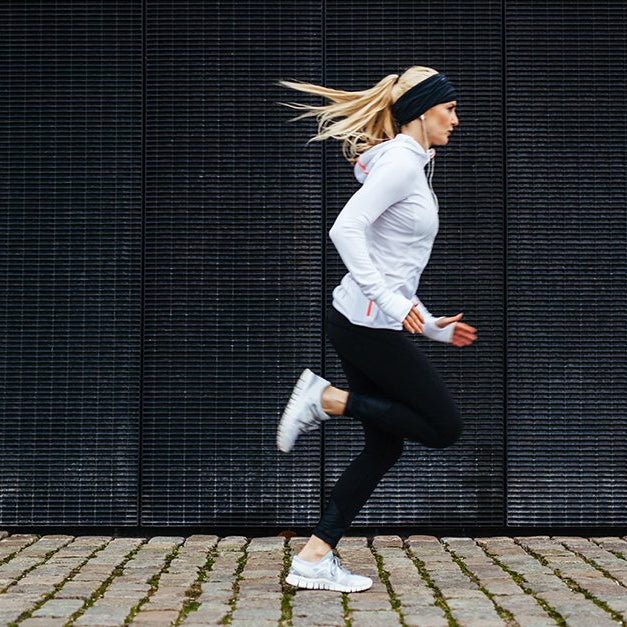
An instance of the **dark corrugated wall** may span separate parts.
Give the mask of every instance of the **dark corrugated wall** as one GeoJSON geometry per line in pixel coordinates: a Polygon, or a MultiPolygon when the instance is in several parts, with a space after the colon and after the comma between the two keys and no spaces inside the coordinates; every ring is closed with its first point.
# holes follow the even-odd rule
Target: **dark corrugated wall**
{"type": "Polygon", "coordinates": [[[582,525],[627,523],[627,477],[627,122],[625,111],[627,56],[627,4],[620,2],[506,2],[507,55],[506,128],[508,237],[507,350],[508,524],[582,525]]]}
{"type": "Polygon", "coordinates": [[[338,421],[300,439],[292,455],[279,454],[274,443],[277,420],[300,370],[307,365],[339,384],[345,383],[333,349],[324,338],[324,311],[344,268],[326,233],[357,184],[336,143],[304,144],[314,130],[313,121],[286,122],[295,113],[275,104],[306,97],[274,85],[279,78],[293,78],[360,90],[412,64],[430,65],[448,74],[460,90],[460,125],[449,146],[437,149],[434,184],[440,203],[440,231],[418,293],[434,315],[465,313],[465,320],[479,329],[479,341],[462,350],[416,337],[449,385],[463,413],[466,431],[456,446],[440,452],[410,442],[354,524],[453,525],[624,524],[627,384],[626,318],[627,222],[625,215],[625,9],[621,3],[595,2],[285,2],[231,3],[146,1],[142,3],[13,3],[0,9],[7,97],[1,100],[0,153],[5,242],[0,268],[6,306],[0,362],[0,523],[172,525],[313,525],[337,477],[364,442],[358,422],[338,421]]]}
{"type": "Polygon", "coordinates": [[[274,83],[287,75],[320,82],[321,16],[319,2],[271,2],[245,3],[163,2],[148,0],[146,28],[146,204],[144,408],[142,495],[142,522],[146,524],[178,523],[261,524],[279,520],[288,524],[312,522],[320,507],[320,437],[312,438],[299,457],[279,455],[275,444],[277,415],[304,363],[321,370],[322,260],[322,207],[320,148],[305,150],[303,127],[285,124],[286,113],[275,103],[286,94],[274,83]]]}
{"type": "Polygon", "coordinates": [[[141,2],[91,4],[71,2],[3,3],[0,11],[3,86],[0,131],[2,241],[0,267],[3,309],[0,357],[0,521],[5,524],[27,523],[136,524],[138,520],[141,337],[142,69],[141,2]]]}

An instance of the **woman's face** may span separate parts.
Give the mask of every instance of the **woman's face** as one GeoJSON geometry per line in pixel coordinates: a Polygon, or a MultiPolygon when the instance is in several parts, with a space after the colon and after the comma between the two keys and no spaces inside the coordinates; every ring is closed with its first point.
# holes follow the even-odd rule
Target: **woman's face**
{"type": "Polygon", "coordinates": [[[457,100],[454,100],[449,102],[436,105],[430,108],[425,114],[425,120],[427,124],[427,132],[430,145],[446,145],[453,130],[459,123],[456,111],[457,100]]]}

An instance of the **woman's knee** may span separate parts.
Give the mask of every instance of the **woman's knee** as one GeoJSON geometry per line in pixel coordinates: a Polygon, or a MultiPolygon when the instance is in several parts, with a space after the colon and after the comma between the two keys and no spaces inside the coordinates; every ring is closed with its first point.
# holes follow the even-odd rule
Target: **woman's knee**
{"type": "Polygon", "coordinates": [[[444,416],[441,416],[437,423],[436,433],[432,441],[428,446],[432,448],[442,449],[450,447],[458,441],[463,431],[463,422],[459,412],[455,407],[444,416]]]}
{"type": "Polygon", "coordinates": [[[398,460],[401,456],[403,451],[403,438],[389,441],[375,445],[367,444],[364,449],[364,453],[368,456],[371,463],[384,470],[390,469],[398,460]]]}

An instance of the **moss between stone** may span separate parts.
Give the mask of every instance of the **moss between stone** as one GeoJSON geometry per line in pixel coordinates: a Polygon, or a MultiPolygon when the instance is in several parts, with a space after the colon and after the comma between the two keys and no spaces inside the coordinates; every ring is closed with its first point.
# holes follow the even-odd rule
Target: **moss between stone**
{"type": "Polygon", "coordinates": [[[460,568],[465,575],[469,577],[478,587],[492,602],[500,618],[502,618],[507,625],[516,625],[518,624],[511,612],[499,605],[487,588],[482,584],[480,580],[466,565],[461,557],[459,557],[449,545],[444,544],[444,547],[451,556],[451,557],[460,568]]]}
{"type": "Polygon", "coordinates": [[[581,593],[588,599],[594,603],[599,607],[610,614],[617,621],[622,624],[623,622],[623,618],[621,614],[611,608],[603,601],[595,597],[588,591],[580,586],[577,582],[566,575],[562,574],[560,570],[552,567],[548,561],[541,555],[529,548],[517,543],[527,553],[539,561],[548,568],[552,570],[555,575],[559,578],[573,591],[581,593]]]}
{"type": "Polygon", "coordinates": [[[158,587],[159,580],[162,573],[167,572],[171,563],[179,553],[180,545],[176,545],[166,558],[163,566],[158,573],[156,573],[149,578],[147,582],[151,587],[146,594],[136,605],[132,607],[125,619],[124,624],[126,625],[130,623],[137,614],[143,605],[148,602],[149,598],[154,594],[158,587]]]}
{"type": "MultiPolygon", "coordinates": [[[[12,553],[11,553],[0,560],[0,566],[6,563],[15,557],[19,553],[29,546],[30,546],[40,539],[42,536],[38,534],[35,538],[12,553]]],[[[11,585],[13,584],[8,584],[11,585]]]]}
{"type": "Polygon", "coordinates": [[[535,595],[532,589],[528,586],[526,581],[522,575],[508,567],[505,563],[501,562],[495,555],[491,554],[485,546],[481,546],[481,548],[484,552],[493,562],[510,575],[513,581],[519,585],[524,592],[534,598],[536,601],[546,612],[560,627],[566,627],[567,624],[564,618],[542,598],[535,595]]]}
{"type": "Polygon", "coordinates": [[[606,570],[600,565],[595,562],[593,558],[589,558],[582,553],[581,554],[578,550],[569,548],[564,542],[560,543],[568,550],[579,557],[586,563],[602,574],[609,579],[614,583],[619,583],[619,585],[623,585],[613,577],[610,572],[606,570]]]}
{"type": "Polygon", "coordinates": [[[279,627],[286,627],[291,624],[293,608],[292,605],[292,599],[295,593],[296,588],[286,583],[285,578],[288,574],[293,552],[287,541],[285,541],[284,546],[282,565],[282,569],[279,575],[280,583],[282,591],[281,606],[281,615],[279,622],[279,627]]]}
{"type": "Polygon", "coordinates": [[[445,599],[442,593],[432,580],[425,566],[424,562],[415,555],[413,553],[408,545],[404,543],[404,551],[410,560],[413,562],[421,576],[433,593],[435,598],[434,604],[442,609],[448,621],[450,627],[457,627],[458,625],[457,621],[453,617],[450,609],[446,603],[445,599]]]}
{"type": "MultiPolygon", "coordinates": [[[[351,610],[349,603],[349,593],[342,592],[341,594],[340,592],[343,612],[344,627],[352,627],[351,610]]],[[[333,554],[337,556],[339,560],[342,556],[336,546],[333,550],[333,554]]]]}
{"type": "MultiPolygon", "coordinates": [[[[610,549],[596,543],[594,544],[596,544],[605,550],[611,553],[618,558],[627,561],[627,550],[625,553],[618,551],[614,549],[610,549]]],[[[589,541],[593,542],[595,541],[591,540],[589,541]]]]}
{"type": "MultiPolygon", "coordinates": [[[[32,608],[23,612],[14,622],[8,623],[9,627],[14,627],[20,622],[31,616],[33,612],[38,609],[57,592],[60,587],[86,562],[89,557],[72,570],[68,576],[61,582],[53,586],[53,590],[49,593],[41,600],[36,603],[32,608]]],[[[42,561],[34,565],[22,573],[22,575],[11,584],[5,590],[10,588],[36,568],[47,562],[54,554],[67,545],[65,544],[51,550],[45,554],[42,561]]]]}
{"type": "Polygon", "coordinates": [[[114,579],[122,574],[125,564],[138,552],[142,545],[140,545],[128,553],[120,564],[113,569],[112,573],[108,576],[78,610],[69,617],[64,627],[68,627],[71,625],[83,614],[100,598],[104,595],[105,591],[114,579]]]}
{"type": "Polygon", "coordinates": [[[239,592],[239,583],[243,577],[241,576],[246,564],[248,555],[247,548],[250,543],[250,539],[248,539],[242,550],[242,554],[238,560],[235,572],[235,577],[232,588],[233,592],[231,597],[229,600],[229,604],[231,608],[223,618],[219,622],[219,624],[230,624],[232,621],[232,616],[235,609],[239,592]]]}
{"type": "Polygon", "coordinates": [[[406,624],[402,610],[402,605],[400,600],[395,593],[389,579],[389,572],[385,570],[382,556],[377,552],[370,539],[368,543],[370,549],[375,559],[377,566],[377,570],[380,578],[386,587],[389,597],[390,603],[394,611],[398,613],[402,625],[406,624]]]}
{"type": "Polygon", "coordinates": [[[343,613],[344,627],[352,627],[352,621],[350,617],[350,612],[351,612],[348,601],[349,597],[349,593],[341,593],[342,606],[344,614],[343,613]]]}
{"type": "Polygon", "coordinates": [[[191,613],[197,610],[201,604],[196,600],[200,595],[202,591],[202,583],[207,580],[207,573],[210,572],[217,556],[217,544],[208,550],[206,562],[198,569],[197,578],[185,592],[185,599],[183,603],[182,608],[177,618],[173,623],[174,627],[180,625],[185,618],[191,613]]]}

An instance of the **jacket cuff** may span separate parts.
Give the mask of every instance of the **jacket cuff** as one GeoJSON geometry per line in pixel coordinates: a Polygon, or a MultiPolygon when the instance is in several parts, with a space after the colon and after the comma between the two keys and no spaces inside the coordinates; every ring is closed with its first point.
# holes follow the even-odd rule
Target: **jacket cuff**
{"type": "Polygon", "coordinates": [[[425,323],[423,326],[423,335],[433,340],[445,343],[450,343],[453,335],[455,323],[451,323],[443,328],[437,326],[436,322],[446,317],[445,316],[441,316],[425,323]]]}
{"type": "Polygon", "coordinates": [[[377,303],[380,309],[386,314],[402,324],[405,318],[413,307],[414,302],[397,293],[392,293],[390,297],[386,300],[384,304],[377,303]]]}

